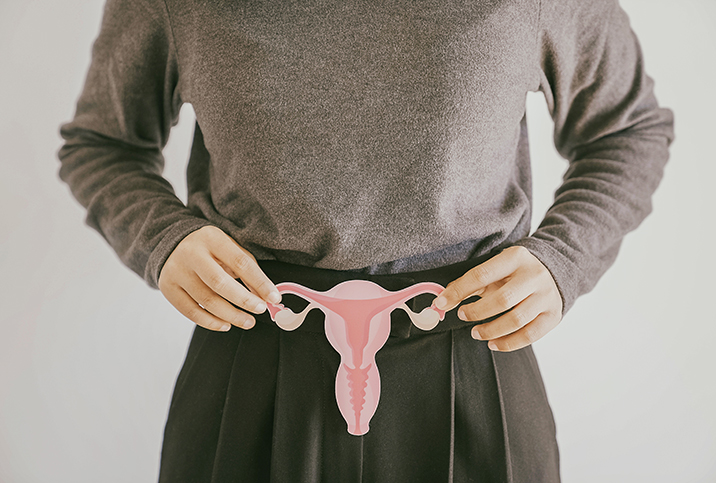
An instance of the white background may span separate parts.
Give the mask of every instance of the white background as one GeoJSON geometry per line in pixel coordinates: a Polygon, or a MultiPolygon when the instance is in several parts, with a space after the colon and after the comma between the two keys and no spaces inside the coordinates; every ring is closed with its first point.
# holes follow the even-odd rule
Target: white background
{"type": "MultiPolygon", "coordinates": [[[[174,381],[183,359],[193,324],[120,262],[103,239],[83,224],[84,212],[58,177],[59,124],[70,119],[88,67],[91,44],[98,31],[103,2],[99,0],[0,0],[0,358],[0,483],[71,482],[155,482],[163,427],[174,381]]],[[[654,213],[625,240],[619,259],[593,292],[581,298],[559,327],[535,346],[556,417],[564,482],[716,482],[716,316],[713,309],[716,296],[715,218],[716,164],[716,94],[716,0],[623,0],[642,43],[648,72],[655,78],[659,102],[675,111],[677,136],[664,180],[654,197],[654,213]]],[[[529,97],[530,130],[535,174],[535,222],[545,213],[566,164],[551,146],[551,123],[541,96],[529,97]]],[[[185,200],[184,174],[193,124],[192,109],[185,107],[180,124],[172,133],[165,174],[185,200]]]]}

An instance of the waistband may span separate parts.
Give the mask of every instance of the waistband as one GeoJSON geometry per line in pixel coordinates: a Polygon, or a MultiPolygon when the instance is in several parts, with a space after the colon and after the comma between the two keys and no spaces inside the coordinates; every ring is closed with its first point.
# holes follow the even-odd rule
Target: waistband
{"type": "MultiPolygon", "coordinates": [[[[352,280],[364,280],[372,282],[390,291],[398,291],[420,282],[433,282],[445,286],[479,264],[500,252],[494,251],[482,256],[469,259],[461,262],[427,270],[392,274],[370,274],[352,270],[335,270],[304,266],[271,260],[258,260],[259,266],[274,284],[293,282],[316,291],[323,292],[331,289],[340,283],[352,280]]],[[[393,310],[391,314],[391,337],[405,338],[473,326],[477,322],[468,322],[457,319],[457,307],[445,313],[445,318],[429,331],[424,331],[415,327],[406,313],[402,310],[393,310]]],[[[295,332],[311,332],[324,334],[324,316],[321,310],[314,309],[307,313],[305,320],[295,332]]],[[[405,302],[414,313],[430,306],[436,296],[429,294],[421,294],[405,302]]],[[[281,304],[297,313],[301,311],[308,305],[308,301],[291,294],[283,294],[281,304]]],[[[256,321],[276,325],[267,311],[256,316],[256,321]]],[[[480,298],[476,296],[465,300],[460,305],[472,302],[480,298]]]]}

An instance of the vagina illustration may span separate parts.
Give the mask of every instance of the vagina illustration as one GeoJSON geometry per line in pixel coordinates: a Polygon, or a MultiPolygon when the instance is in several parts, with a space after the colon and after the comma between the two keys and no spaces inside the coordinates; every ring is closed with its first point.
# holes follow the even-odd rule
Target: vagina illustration
{"type": "Polygon", "coordinates": [[[289,282],[277,284],[277,288],[281,294],[293,294],[305,299],[310,304],[298,314],[280,304],[269,304],[268,309],[272,318],[280,328],[289,331],[298,329],[311,309],[319,309],[325,314],[325,335],[332,346],[342,357],[336,376],[335,390],[338,407],[347,424],[349,434],[362,435],[368,432],[370,420],[376,412],[380,395],[380,379],[375,357],[378,350],[383,347],[389,336],[391,327],[391,311],[401,309],[407,313],[415,326],[424,331],[433,329],[445,316],[445,312],[433,306],[425,308],[419,313],[414,312],[406,305],[406,301],[425,293],[437,295],[445,288],[436,283],[422,282],[398,291],[389,291],[374,282],[362,280],[350,280],[341,283],[324,292],[315,291],[298,284],[289,282]]]}

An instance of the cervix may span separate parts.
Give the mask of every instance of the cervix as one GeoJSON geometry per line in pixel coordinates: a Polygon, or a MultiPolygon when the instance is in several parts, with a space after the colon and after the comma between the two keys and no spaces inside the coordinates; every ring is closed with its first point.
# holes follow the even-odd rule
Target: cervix
{"type": "Polygon", "coordinates": [[[397,308],[403,309],[410,317],[414,325],[422,330],[431,330],[444,318],[445,312],[433,306],[424,309],[418,314],[409,309],[405,302],[423,293],[437,295],[445,288],[436,283],[422,282],[398,291],[389,291],[372,282],[363,280],[350,280],[338,284],[326,292],[319,292],[291,282],[277,284],[280,293],[297,295],[309,301],[309,305],[298,314],[280,304],[269,304],[268,309],[273,320],[284,330],[291,331],[299,327],[310,310],[317,308],[325,314],[325,332],[328,340],[342,358],[336,377],[336,399],[340,411],[347,423],[349,434],[362,435],[368,432],[369,422],[377,408],[380,392],[380,379],[374,356],[389,338],[391,322],[390,313],[397,308]]]}

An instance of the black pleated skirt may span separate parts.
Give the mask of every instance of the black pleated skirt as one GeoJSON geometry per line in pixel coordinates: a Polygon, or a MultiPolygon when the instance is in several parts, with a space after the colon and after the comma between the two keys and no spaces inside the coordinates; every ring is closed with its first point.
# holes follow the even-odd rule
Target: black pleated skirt
{"type": "MultiPolygon", "coordinates": [[[[325,337],[322,311],[312,310],[301,327],[290,333],[277,327],[267,313],[257,316],[257,325],[249,331],[233,328],[224,334],[196,327],[186,359],[177,381],[166,424],[161,459],[160,482],[172,483],[229,482],[399,482],[559,482],[559,464],[554,422],[532,347],[508,353],[493,353],[484,342],[470,338],[471,323],[460,321],[452,309],[433,331],[425,332],[415,328],[402,310],[392,312],[390,338],[376,356],[381,383],[381,397],[367,435],[351,436],[335,401],[335,377],[341,358],[325,337]]],[[[389,290],[398,290],[425,280],[446,285],[482,260],[476,259],[438,269],[394,275],[376,275],[302,267],[278,262],[259,262],[273,283],[292,281],[323,292],[348,279],[371,280],[389,290]]],[[[430,304],[434,296],[422,295],[408,303],[415,312],[430,304]]],[[[307,303],[285,294],[283,304],[297,311],[307,303]]]]}

